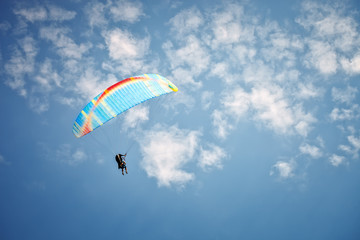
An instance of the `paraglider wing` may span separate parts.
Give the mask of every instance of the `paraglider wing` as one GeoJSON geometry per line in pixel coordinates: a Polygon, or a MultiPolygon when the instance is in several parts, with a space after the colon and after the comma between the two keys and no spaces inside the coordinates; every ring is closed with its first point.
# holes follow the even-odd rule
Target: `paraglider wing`
{"type": "Polygon", "coordinates": [[[127,78],[111,86],[98,95],[85,106],[76,119],[73,126],[73,132],[76,137],[81,137],[87,134],[123,112],[149,99],[173,92],[177,92],[178,90],[176,86],[167,79],[157,74],[145,74],[139,76],[127,78]]]}

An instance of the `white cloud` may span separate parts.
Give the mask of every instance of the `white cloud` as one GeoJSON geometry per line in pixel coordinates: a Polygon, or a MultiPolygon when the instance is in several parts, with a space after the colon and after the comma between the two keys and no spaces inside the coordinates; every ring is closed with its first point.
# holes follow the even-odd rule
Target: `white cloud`
{"type": "Polygon", "coordinates": [[[227,75],[229,71],[229,67],[227,63],[223,62],[219,62],[221,63],[214,63],[211,69],[211,74],[220,78],[225,78],[227,75]]]}
{"type": "Polygon", "coordinates": [[[213,49],[226,47],[241,42],[245,42],[249,43],[253,41],[254,37],[254,28],[250,25],[244,24],[252,20],[250,16],[245,16],[243,7],[238,4],[227,4],[223,10],[215,12],[212,15],[211,29],[213,38],[212,39],[211,45],[213,49]]]}
{"type": "Polygon", "coordinates": [[[48,8],[49,15],[49,19],[55,21],[64,21],[73,19],[76,15],[76,12],[67,10],[64,9],[54,5],[50,5],[46,8],[48,8]]]}
{"type": "Polygon", "coordinates": [[[301,153],[304,154],[310,155],[311,157],[316,159],[317,158],[323,157],[322,156],[323,154],[321,150],[317,147],[312,145],[306,144],[302,144],[299,148],[301,153]]]}
{"type": "Polygon", "coordinates": [[[355,136],[349,136],[348,139],[351,144],[355,147],[355,149],[359,150],[360,148],[360,138],[356,138],[355,136]]]}
{"type": "Polygon", "coordinates": [[[310,30],[314,37],[325,40],[331,41],[335,47],[342,51],[351,51],[359,42],[357,28],[358,25],[356,19],[355,19],[344,11],[344,5],[340,4],[324,4],[312,1],[304,1],[302,5],[303,5],[304,14],[296,20],[299,24],[303,26],[305,29],[310,30]]]}
{"type": "Polygon", "coordinates": [[[213,29],[214,38],[213,43],[216,47],[222,44],[232,44],[238,42],[240,38],[241,32],[241,26],[239,23],[233,22],[231,18],[228,18],[228,16],[223,15],[218,21],[215,25],[213,29]]]}
{"type": "Polygon", "coordinates": [[[81,106],[83,106],[83,100],[79,100],[80,98],[71,97],[65,96],[66,97],[61,96],[57,96],[56,99],[56,101],[62,104],[67,106],[72,107],[79,105],[80,105],[79,102],[80,104],[81,102],[81,106]]]}
{"type": "Polygon", "coordinates": [[[204,171],[208,171],[213,168],[221,169],[223,168],[222,161],[227,155],[226,154],[224,150],[218,146],[211,144],[207,147],[210,149],[206,150],[202,148],[200,150],[200,155],[199,159],[198,164],[204,171]]]}
{"type": "Polygon", "coordinates": [[[352,136],[348,136],[348,140],[349,142],[353,147],[353,156],[354,158],[358,158],[358,153],[360,149],[360,138],[358,138],[354,136],[350,135],[352,136]]]}
{"type": "Polygon", "coordinates": [[[243,44],[245,45],[238,45],[233,48],[232,52],[234,56],[235,56],[237,61],[239,61],[240,64],[244,65],[250,63],[248,62],[253,62],[257,53],[257,49],[256,48],[243,44]]]}
{"type": "Polygon", "coordinates": [[[95,1],[97,2],[92,2],[88,4],[85,8],[85,12],[89,20],[89,24],[91,27],[98,26],[102,26],[107,24],[108,23],[106,18],[105,17],[105,11],[107,6],[105,4],[95,1]]]}
{"type": "Polygon", "coordinates": [[[297,133],[304,137],[306,137],[313,128],[312,124],[318,121],[317,120],[311,113],[305,113],[301,105],[294,105],[292,108],[295,115],[295,120],[296,118],[295,125],[295,129],[297,133]]]}
{"type": "Polygon", "coordinates": [[[28,36],[23,39],[19,41],[20,49],[17,46],[12,53],[10,59],[4,64],[5,71],[10,77],[6,82],[7,85],[18,92],[21,96],[27,96],[27,91],[25,88],[25,76],[30,74],[34,72],[35,61],[35,57],[38,51],[35,40],[31,37],[28,36]]]}
{"type": "Polygon", "coordinates": [[[103,33],[109,52],[109,56],[114,60],[118,60],[124,62],[133,59],[138,60],[145,56],[149,49],[150,39],[149,37],[144,38],[140,39],[135,38],[131,33],[125,30],[122,30],[118,28],[113,29],[115,30],[108,31],[103,33]]]}
{"type": "Polygon", "coordinates": [[[222,81],[228,85],[231,85],[238,81],[240,79],[239,75],[235,74],[231,71],[230,66],[231,63],[225,62],[218,62],[220,63],[216,63],[212,64],[212,66],[210,70],[210,74],[208,75],[216,77],[215,81],[222,81]]]}
{"type": "Polygon", "coordinates": [[[286,97],[282,88],[275,85],[266,87],[253,87],[250,93],[245,92],[241,87],[234,87],[229,91],[225,91],[221,100],[222,106],[220,110],[213,111],[212,116],[213,124],[217,136],[224,139],[228,134],[229,130],[233,129],[234,125],[246,114],[254,120],[264,125],[278,134],[292,134],[297,133],[305,137],[312,130],[312,124],[317,120],[309,113],[304,112],[302,106],[299,104],[294,104],[286,97]]]}
{"type": "Polygon", "coordinates": [[[96,96],[106,89],[108,87],[116,83],[118,81],[117,80],[114,75],[110,74],[106,76],[105,76],[99,72],[92,70],[92,68],[87,68],[76,82],[75,84],[76,88],[74,89],[77,93],[80,96],[89,101],[96,96]]]}
{"type": "Polygon", "coordinates": [[[15,14],[24,18],[28,21],[33,23],[37,21],[44,21],[49,20],[56,21],[60,21],[60,22],[73,19],[75,17],[76,13],[77,12],[66,10],[64,9],[54,5],[50,5],[46,8],[42,6],[36,6],[31,8],[27,8],[15,9],[14,12],[15,14]]]}
{"type": "Polygon", "coordinates": [[[195,80],[193,75],[190,70],[184,68],[178,67],[180,68],[177,68],[172,71],[173,77],[177,85],[178,86],[182,86],[188,88],[191,92],[191,90],[198,89],[202,86],[202,82],[201,81],[197,81],[195,80]]]}
{"type": "Polygon", "coordinates": [[[262,46],[260,49],[260,53],[266,62],[270,62],[283,61],[282,64],[287,67],[293,67],[296,65],[297,57],[296,53],[300,50],[301,51],[303,47],[300,43],[299,45],[298,42],[301,42],[297,37],[290,34],[279,28],[276,23],[276,27],[273,32],[269,33],[268,38],[270,39],[264,39],[262,46]]]}
{"type": "Polygon", "coordinates": [[[309,40],[308,44],[310,48],[310,52],[308,53],[306,58],[305,63],[308,67],[313,67],[320,71],[323,74],[329,75],[337,73],[336,72],[338,67],[337,60],[337,54],[331,46],[331,45],[325,42],[313,40],[309,40]]]}
{"type": "Polygon", "coordinates": [[[210,110],[209,109],[212,103],[213,95],[214,97],[214,92],[208,91],[204,91],[201,95],[201,101],[202,109],[206,110],[210,110]]]}
{"type": "Polygon", "coordinates": [[[295,21],[309,31],[310,35],[307,39],[307,43],[310,48],[308,63],[309,68],[312,65],[322,73],[327,75],[334,74],[339,67],[342,67],[348,74],[356,74],[360,72],[359,58],[355,55],[351,62],[347,56],[357,50],[358,46],[360,43],[360,36],[357,30],[358,24],[356,19],[352,14],[344,11],[347,8],[342,4],[323,4],[311,1],[304,1],[302,5],[303,14],[295,21]],[[340,65],[337,64],[339,59],[340,65]]]}
{"type": "Polygon", "coordinates": [[[212,123],[214,127],[215,135],[221,139],[225,139],[228,135],[230,130],[231,130],[235,127],[230,123],[229,118],[225,113],[219,110],[214,110],[211,116],[212,120],[212,123]]]}
{"type": "Polygon", "coordinates": [[[347,145],[339,145],[339,147],[338,148],[343,151],[349,154],[351,154],[353,152],[351,147],[347,145]]]}
{"type": "Polygon", "coordinates": [[[347,59],[349,58],[343,57],[340,61],[341,65],[345,71],[347,73],[351,75],[356,74],[360,74],[360,53],[358,53],[351,59],[347,59]]]}
{"type": "Polygon", "coordinates": [[[191,161],[198,146],[200,133],[197,131],[193,131],[181,129],[175,126],[156,125],[154,128],[146,132],[139,141],[143,158],[141,165],[146,172],[148,176],[156,178],[159,186],[164,186],[169,187],[173,184],[182,187],[188,182],[194,179],[194,174],[184,170],[185,165],[191,161]]]}
{"type": "Polygon", "coordinates": [[[169,22],[171,26],[171,30],[177,34],[178,34],[178,36],[182,37],[186,34],[193,33],[191,32],[196,32],[203,23],[204,22],[203,17],[201,13],[197,8],[193,7],[193,8],[185,10],[182,11],[172,18],[171,18],[169,22]]]}
{"type": "Polygon", "coordinates": [[[87,156],[83,150],[79,149],[73,149],[71,145],[69,144],[61,144],[57,150],[56,149],[55,156],[57,161],[67,164],[71,166],[76,166],[86,161],[87,156]]]}
{"type": "Polygon", "coordinates": [[[29,102],[28,103],[30,107],[34,112],[39,113],[45,112],[49,110],[49,106],[50,107],[48,98],[44,96],[35,96],[31,95],[29,98],[29,102]]]}
{"type": "Polygon", "coordinates": [[[137,126],[140,124],[148,120],[149,120],[149,107],[144,105],[139,105],[135,107],[128,110],[125,115],[123,121],[123,128],[125,129],[138,127],[137,126]]]}
{"type": "Polygon", "coordinates": [[[278,161],[274,164],[270,173],[271,176],[275,174],[275,173],[279,173],[278,174],[281,179],[285,179],[290,178],[294,176],[294,171],[296,167],[296,162],[292,160],[288,162],[280,161],[278,161]]]}
{"type": "Polygon", "coordinates": [[[241,118],[248,110],[250,106],[251,101],[251,97],[250,94],[246,93],[243,89],[239,87],[234,87],[230,92],[226,92],[221,100],[221,102],[226,111],[227,114],[233,117],[237,120],[241,118]]]}
{"type": "Polygon", "coordinates": [[[115,74],[120,74],[128,76],[134,74],[139,74],[139,72],[157,72],[157,65],[159,60],[157,59],[156,55],[148,58],[150,42],[150,35],[143,38],[138,38],[133,35],[128,31],[117,28],[114,29],[109,31],[104,31],[102,34],[105,39],[106,45],[109,52],[109,56],[112,61],[107,61],[103,62],[103,69],[114,73],[115,74]]]}
{"type": "Polygon", "coordinates": [[[84,54],[92,47],[92,43],[87,43],[76,44],[70,37],[66,36],[70,31],[70,29],[66,28],[58,27],[60,28],[54,27],[44,27],[40,29],[40,34],[41,38],[43,38],[52,42],[55,46],[59,55],[63,57],[70,58],[81,59],[84,54]]]}
{"type": "Polygon", "coordinates": [[[41,6],[36,6],[38,7],[29,8],[15,9],[14,12],[15,14],[23,17],[27,20],[31,22],[47,20],[47,12],[45,8],[41,6]]]}
{"type": "MultiPolygon", "coordinates": [[[[171,96],[167,96],[168,99],[169,97],[169,102],[171,102],[171,104],[164,105],[166,106],[164,107],[170,108],[176,112],[177,113],[178,113],[178,109],[177,106],[179,105],[183,105],[187,108],[184,110],[189,111],[194,107],[196,103],[196,99],[194,95],[189,93],[190,92],[185,89],[181,88],[181,90],[177,92],[173,96],[171,93],[171,96]]],[[[177,80],[173,82],[178,86],[178,84],[177,80]]]]}
{"type": "Polygon", "coordinates": [[[193,35],[191,35],[184,38],[185,45],[175,50],[172,43],[168,41],[163,45],[163,49],[164,49],[172,67],[174,69],[178,67],[185,67],[189,68],[192,74],[196,76],[203,72],[206,69],[208,69],[210,61],[210,56],[206,48],[202,42],[198,38],[193,35]]]}
{"type": "Polygon", "coordinates": [[[7,21],[4,21],[0,23],[0,31],[4,31],[5,32],[11,28],[11,24],[7,21]]]}
{"type": "Polygon", "coordinates": [[[330,117],[332,121],[341,121],[357,119],[360,117],[360,109],[359,105],[355,104],[350,108],[349,109],[339,108],[334,108],[330,114],[330,117]]]}
{"type": "Polygon", "coordinates": [[[305,99],[305,100],[313,98],[320,97],[322,94],[323,96],[323,89],[316,87],[311,83],[299,83],[298,86],[298,90],[295,90],[295,95],[300,99],[305,99]]]}
{"type": "Polygon", "coordinates": [[[350,145],[346,145],[340,144],[338,148],[348,154],[352,155],[352,158],[356,159],[359,158],[360,144],[360,138],[357,137],[353,135],[349,135],[347,138],[348,141],[350,145]]]}
{"type": "Polygon", "coordinates": [[[289,104],[283,96],[282,90],[279,88],[274,89],[273,91],[269,91],[269,89],[264,88],[254,89],[251,95],[251,100],[253,107],[257,110],[257,114],[255,115],[255,119],[265,123],[268,127],[279,133],[287,133],[291,127],[295,124],[295,119],[292,111],[289,104]]]}
{"type": "Polygon", "coordinates": [[[344,103],[351,104],[352,102],[356,97],[357,92],[358,92],[357,88],[349,86],[348,85],[346,89],[342,89],[334,87],[333,87],[331,91],[333,101],[338,102],[344,103]]]}
{"type": "Polygon", "coordinates": [[[85,153],[81,150],[80,149],[76,149],[74,153],[72,155],[72,161],[69,162],[70,165],[77,165],[85,161],[86,157],[87,157],[85,153]]]}
{"type": "Polygon", "coordinates": [[[246,83],[255,84],[263,84],[269,82],[273,82],[274,80],[273,75],[274,77],[274,69],[271,67],[267,65],[262,61],[258,60],[252,64],[249,64],[244,67],[244,70],[242,74],[242,78],[246,83]]]}
{"type": "Polygon", "coordinates": [[[118,22],[121,21],[130,23],[134,23],[140,20],[141,17],[144,16],[142,3],[137,1],[117,0],[114,1],[110,0],[104,3],[97,1],[93,1],[85,7],[85,12],[87,16],[89,21],[89,25],[93,28],[94,27],[103,27],[108,25],[110,21],[118,22]]]}
{"type": "Polygon", "coordinates": [[[39,88],[35,88],[39,91],[43,91],[47,92],[51,91],[55,87],[61,87],[62,77],[55,71],[53,69],[51,61],[52,60],[46,59],[43,64],[40,65],[39,73],[38,75],[34,77],[34,79],[40,86],[39,88]]]}
{"type": "Polygon", "coordinates": [[[340,164],[344,164],[346,160],[344,156],[341,156],[334,154],[330,156],[329,160],[332,165],[336,167],[340,165],[340,164]]]}
{"type": "Polygon", "coordinates": [[[109,6],[110,13],[115,21],[124,21],[132,23],[139,21],[140,17],[144,15],[142,7],[142,3],[137,1],[118,0],[113,2],[113,4],[109,6]]]}

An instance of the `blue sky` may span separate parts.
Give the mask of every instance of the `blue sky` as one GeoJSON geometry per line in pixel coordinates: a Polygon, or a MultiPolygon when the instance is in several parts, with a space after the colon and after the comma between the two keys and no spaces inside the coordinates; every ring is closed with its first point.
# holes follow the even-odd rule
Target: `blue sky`
{"type": "Polygon", "coordinates": [[[97,1],[67,0],[63,1],[1,1],[0,20],[0,107],[2,111],[0,134],[0,239],[292,239],[358,239],[360,235],[360,162],[360,105],[360,52],[359,3],[355,1],[137,1],[118,0],[97,1]],[[90,100],[107,87],[122,79],[145,73],[157,73],[166,77],[179,88],[179,92],[139,105],[79,140],[72,133],[72,124],[79,112],[90,100]],[[114,153],[127,152],[129,175],[122,176],[114,160],[114,153]]]}

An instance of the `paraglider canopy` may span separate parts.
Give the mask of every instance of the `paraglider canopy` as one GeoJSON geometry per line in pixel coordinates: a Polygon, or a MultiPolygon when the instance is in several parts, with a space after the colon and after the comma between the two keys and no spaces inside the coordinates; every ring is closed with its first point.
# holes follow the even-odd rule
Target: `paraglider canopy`
{"type": "Polygon", "coordinates": [[[80,112],[73,125],[73,132],[76,137],[81,137],[91,132],[113,118],[125,111],[149,99],[173,92],[177,92],[178,88],[174,84],[164,77],[157,74],[146,74],[138,76],[131,77],[118,82],[105,90],[89,102],[80,112]]]}

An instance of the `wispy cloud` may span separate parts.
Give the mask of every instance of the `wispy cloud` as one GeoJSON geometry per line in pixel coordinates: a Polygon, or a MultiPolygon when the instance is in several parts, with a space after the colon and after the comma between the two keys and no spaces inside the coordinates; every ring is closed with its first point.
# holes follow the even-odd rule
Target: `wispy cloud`
{"type": "Polygon", "coordinates": [[[350,144],[351,144],[353,148],[352,153],[353,151],[353,158],[357,158],[359,157],[360,143],[360,138],[355,137],[357,136],[350,135],[352,136],[348,136],[348,140],[350,144]]]}
{"type": "Polygon", "coordinates": [[[139,105],[129,110],[125,113],[125,114],[123,122],[123,129],[135,128],[136,127],[140,124],[148,120],[149,120],[149,106],[139,105]]]}
{"type": "MultiPolygon", "coordinates": [[[[342,154],[347,156],[347,158],[357,159],[359,158],[360,144],[360,138],[358,135],[358,130],[351,126],[347,128],[348,134],[348,135],[346,138],[347,142],[339,145],[338,148],[340,150],[343,152],[344,153],[342,154]]],[[[338,160],[340,159],[338,158],[337,157],[334,161],[337,159],[338,160]]],[[[345,131],[347,130],[343,129],[345,133],[345,131]]]]}
{"type": "Polygon", "coordinates": [[[0,153],[0,165],[9,165],[12,163],[8,161],[7,161],[0,153]]]}
{"type": "Polygon", "coordinates": [[[308,43],[310,50],[311,51],[307,54],[307,58],[305,62],[305,63],[309,68],[314,67],[318,70],[323,74],[335,74],[338,68],[337,58],[337,54],[334,50],[329,43],[313,40],[309,40],[308,43]]]}
{"type": "Polygon", "coordinates": [[[212,113],[211,118],[212,116],[212,123],[214,127],[214,129],[215,135],[221,139],[226,139],[230,131],[230,130],[234,129],[234,125],[230,123],[229,117],[225,112],[218,110],[214,110],[212,113]]]}
{"type": "Polygon", "coordinates": [[[93,1],[87,4],[85,8],[85,12],[88,18],[90,27],[94,28],[95,27],[101,27],[108,26],[110,22],[115,22],[115,23],[120,21],[124,22],[133,23],[138,22],[141,18],[141,17],[145,16],[143,8],[142,3],[138,1],[118,0],[110,0],[105,3],[98,1],[93,1]]]}
{"type": "Polygon", "coordinates": [[[37,7],[29,8],[25,8],[15,9],[14,12],[15,14],[23,17],[27,20],[31,22],[47,20],[47,12],[45,8],[46,7],[38,6],[37,7]]]}
{"type": "Polygon", "coordinates": [[[295,91],[295,95],[298,99],[303,100],[307,100],[309,99],[321,97],[324,93],[324,89],[319,87],[314,86],[314,84],[310,82],[308,83],[304,83],[300,82],[297,88],[299,88],[295,91]]]}
{"type": "Polygon", "coordinates": [[[162,46],[165,51],[173,69],[180,68],[178,67],[189,69],[192,76],[196,76],[203,72],[207,68],[210,61],[210,56],[207,49],[204,45],[197,37],[193,35],[188,35],[190,36],[184,38],[183,42],[179,48],[175,49],[171,42],[167,42],[162,46]]]}
{"type": "Polygon", "coordinates": [[[299,149],[302,154],[306,154],[311,156],[311,157],[316,159],[322,157],[323,155],[323,154],[320,148],[316,146],[312,145],[310,145],[306,143],[307,144],[302,144],[299,148],[299,149]]]}
{"type": "Polygon", "coordinates": [[[27,91],[25,87],[26,82],[25,79],[26,76],[34,72],[35,64],[35,57],[38,53],[38,49],[36,45],[36,41],[31,36],[27,36],[19,41],[18,44],[20,46],[15,46],[13,51],[11,54],[11,58],[6,62],[4,67],[6,72],[10,77],[6,80],[6,84],[18,92],[22,96],[27,96],[27,91]]]}
{"type": "Polygon", "coordinates": [[[40,29],[40,37],[46,40],[48,40],[52,42],[56,49],[58,54],[62,57],[69,58],[81,59],[84,54],[85,53],[92,47],[92,43],[86,43],[76,44],[71,38],[66,35],[72,31],[68,28],[60,27],[56,27],[55,26],[51,27],[44,27],[40,29]]]}
{"type": "Polygon", "coordinates": [[[67,10],[64,9],[54,5],[51,5],[47,6],[49,17],[50,20],[55,21],[65,21],[73,19],[76,15],[76,12],[67,10]]]}
{"type": "Polygon", "coordinates": [[[329,157],[329,161],[333,166],[338,167],[340,165],[345,163],[346,162],[346,158],[343,156],[338,155],[334,154],[329,157]]]}
{"type": "Polygon", "coordinates": [[[76,12],[67,10],[64,9],[54,5],[49,5],[45,7],[40,5],[38,6],[27,8],[20,8],[14,9],[14,13],[17,15],[22,17],[28,21],[32,23],[36,22],[37,21],[43,21],[47,20],[54,21],[58,21],[60,22],[73,19],[76,15],[76,12]]]}
{"type": "Polygon", "coordinates": [[[69,144],[61,144],[55,153],[55,157],[57,161],[67,164],[71,166],[76,166],[86,161],[87,157],[87,156],[83,150],[79,149],[75,149],[69,144]]]}
{"type": "Polygon", "coordinates": [[[186,164],[190,162],[194,156],[196,147],[198,148],[200,132],[188,130],[180,129],[176,126],[156,125],[155,127],[144,134],[143,138],[139,140],[143,157],[141,164],[142,167],[146,172],[148,176],[156,178],[159,186],[164,186],[169,187],[173,184],[182,187],[188,182],[194,179],[194,174],[184,170],[186,164]]]}
{"type": "Polygon", "coordinates": [[[54,88],[61,87],[62,81],[63,81],[62,77],[58,74],[56,70],[53,69],[52,63],[50,59],[46,59],[40,66],[39,73],[34,79],[39,85],[39,90],[42,91],[48,92],[54,89],[54,88]]]}
{"type": "Polygon", "coordinates": [[[341,121],[357,119],[360,117],[360,109],[359,105],[355,104],[352,107],[348,108],[334,108],[330,114],[330,119],[333,121],[341,121]]]}
{"type": "Polygon", "coordinates": [[[244,10],[243,6],[233,3],[229,4],[225,4],[223,8],[218,11],[213,11],[211,14],[211,20],[210,27],[212,30],[212,39],[210,44],[213,49],[228,47],[232,47],[233,43],[237,45],[240,42],[251,42],[254,37],[254,30],[253,25],[247,23],[255,20],[251,17],[245,17],[244,10]]]}
{"type": "Polygon", "coordinates": [[[106,44],[109,54],[109,58],[116,62],[114,64],[110,63],[109,67],[124,74],[129,74],[138,72],[146,68],[145,63],[146,62],[145,57],[149,51],[150,39],[149,35],[143,38],[138,38],[129,32],[125,30],[119,28],[115,28],[115,29],[103,32],[103,36],[105,39],[106,44]]]}
{"type": "Polygon", "coordinates": [[[356,97],[357,92],[358,92],[357,88],[349,86],[348,85],[346,89],[345,89],[333,87],[331,90],[331,93],[333,101],[343,103],[351,104],[356,97]]]}
{"type": "Polygon", "coordinates": [[[211,106],[213,97],[214,97],[214,92],[208,91],[204,91],[201,96],[201,99],[202,107],[204,110],[208,110],[211,106]]]}
{"type": "Polygon", "coordinates": [[[296,162],[293,160],[288,161],[290,162],[281,161],[277,161],[273,166],[271,171],[270,172],[270,176],[275,175],[273,174],[278,174],[279,178],[282,179],[286,179],[290,178],[294,176],[294,171],[296,167],[296,162]]]}
{"type": "Polygon", "coordinates": [[[351,58],[342,57],[340,60],[341,65],[347,74],[354,75],[360,74],[360,53],[358,52],[351,58]]]}
{"type": "Polygon", "coordinates": [[[6,32],[7,31],[11,28],[11,24],[7,21],[4,21],[0,23],[0,31],[6,32]]]}
{"type": "MultiPolygon", "coordinates": [[[[254,87],[250,93],[245,92],[242,88],[233,88],[230,93],[224,94],[225,97],[222,99],[223,107],[221,111],[217,110],[216,116],[218,120],[213,124],[221,122],[226,126],[231,126],[227,119],[234,119],[236,124],[242,116],[246,114],[275,132],[281,134],[292,134],[297,133],[303,136],[307,135],[311,129],[311,125],[317,120],[310,114],[303,111],[301,105],[293,105],[284,94],[283,89],[275,85],[272,86],[267,88],[261,87],[254,87]]],[[[215,124],[216,128],[219,129],[219,124],[215,124]]],[[[227,134],[222,134],[223,137],[227,134]]]]}
{"type": "Polygon", "coordinates": [[[227,156],[226,152],[221,148],[220,147],[213,144],[209,144],[207,149],[205,149],[201,147],[200,150],[200,155],[199,159],[198,164],[204,171],[209,171],[214,168],[221,169],[223,168],[222,160],[227,156]]]}
{"type": "Polygon", "coordinates": [[[132,34],[125,30],[122,30],[118,28],[113,29],[115,30],[108,31],[104,33],[105,40],[109,51],[109,55],[113,60],[132,59],[139,59],[143,57],[148,50],[149,46],[149,38],[141,39],[136,39],[132,34]]]}
{"type": "Polygon", "coordinates": [[[169,20],[170,27],[173,33],[174,32],[179,37],[196,32],[198,31],[200,26],[204,23],[203,15],[202,14],[197,8],[193,7],[192,8],[184,10],[179,13],[175,16],[169,20]]]}
{"type": "Polygon", "coordinates": [[[351,15],[345,14],[344,5],[335,4],[335,5],[326,4],[310,1],[304,1],[302,5],[303,14],[295,20],[309,32],[310,36],[305,40],[310,49],[305,62],[308,67],[313,67],[320,71],[320,73],[328,75],[335,74],[341,66],[347,73],[358,73],[359,69],[357,47],[360,43],[360,36],[357,30],[358,25],[356,20],[351,15]],[[339,60],[342,64],[338,64],[339,60]],[[353,57],[347,57],[352,55],[353,57]],[[348,59],[354,59],[351,61],[348,59]]]}
{"type": "Polygon", "coordinates": [[[99,26],[97,27],[107,25],[108,21],[105,16],[105,11],[108,5],[107,3],[107,5],[97,1],[93,1],[95,2],[90,2],[85,8],[85,10],[84,10],[88,18],[89,24],[92,27],[99,26]]]}
{"type": "Polygon", "coordinates": [[[84,70],[82,74],[76,82],[75,84],[76,88],[72,88],[72,90],[77,92],[78,96],[82,96],[83,98],[84,99],[89,101],[103,91],[109,86],[116,83],[118,80],[115,76],[111,74],[105,75],[100,72],[101,71],[96,71],[91,68],[88,68],[84,70]]]}
{"type": "Polygon", "coordinates": [[[49,101],[47,96],[39,96],[31,95],[29,98],[29,103],[28,103],[30,107],[34,112],[38,113],[42,113],[48,111],[50,106],[49,101]]]}
{"type": "Polygon", "coordinates": [[[113,1],[111,6],[109,7],[110,13],[115,21],[123,21],[133,23],[139,21],[140,17],[144,15],[143,10],[142,3],[137,1],[117,0],[118,1],[113,1]]]}

